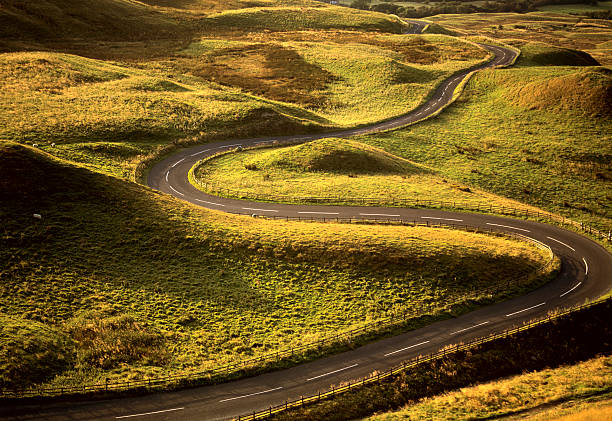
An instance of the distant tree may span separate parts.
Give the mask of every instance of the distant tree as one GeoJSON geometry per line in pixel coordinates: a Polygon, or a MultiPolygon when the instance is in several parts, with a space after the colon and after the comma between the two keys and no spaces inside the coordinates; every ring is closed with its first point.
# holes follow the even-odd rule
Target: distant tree
{"type": "Polygon", "coordinates": [[[358,9],[367,10],[369,9],[369,6],[371,2],[371,0],[355,0],[351,3],[350,7],[358,9]]]}
{"type": "Polygon", "coordinates": [[[370,7],[370,10],[386,13],[400,15],[400,11],[404,8],[396,4],[392,3],[381,3],[370,7]]]}

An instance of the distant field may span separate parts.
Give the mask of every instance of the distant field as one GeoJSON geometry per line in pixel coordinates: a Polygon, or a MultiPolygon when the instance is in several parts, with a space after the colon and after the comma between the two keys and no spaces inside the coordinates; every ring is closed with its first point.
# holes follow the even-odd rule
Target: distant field
{"type": "Polygon", "coordinates": [[[422,228],[267,221],[204,210],[134,184],[78,168],[18,144],[2,142],[0,146],[0,218],[4,221],[0,243],[0,386],[42,384],[62,386],[105,379],[136,379],[149,375],[202,369],[296,345],[380,318],[389,312],[414,311],[437,318],[492,300],[482,290],[521,277],[506,292],[514,295],[547,278],[555,266],[536,276],[535,272],[548,258],[547,254],[525,243],[479,234],[422,228]],[[43,215],[41,221],[31,217],[35,213],[43,215]]]}
{"type": "Polygon", "coordinates": [[[254,37],[225,43],[221,40],[204,39],[191,45],[185,52],[195,58],[182,63],[184,69],[197,76],[223,84],[239,87],[245,91],[271,99],[295,104],[304,107],[320,123],[332,126],[350,126],[377,121],[404,113],[420,104],[433,88],[452,73],[481,62],[487,58],[487,53],[474,45],[457,39],[439,35],[409,36],[363,34],[351,32],[337,31],[333,32],[287,33],[254,37]]]}
{"type": "Polygon", "coordinates": [[[612,415],[612,357],[600,357],[579,364],[520,375],[510,378],[466,388],[443,395],[423,400],[398,411],[372,416],[366,420],[371,421],[422,420],[463,420],[482,419],[523,420],[542,421],[546,420],[579,421],[591,421],[609,419],[612,415]]]}
{"type": "Polygon", "coordinates": [[[500,40],[519,40],[544,43],[554,46],[582,50],[590,54],[603,65],[612,65],[612,47],[610,43],[612,36],[612,21],[606,20],[588,19],[581,17],[549,12],[535,12],[526,14],[506,13],[496,13],[486,14],[482,13],[458,15],[441,15],[429,17],[427,19],[461,33],[472,35],[481,35],[500,40]]]}
{"type": "Polygon", "coordinates": [[[538,7],[538,11],[539,10],[546,12],[567,13],[574,14],[578,14],[586,12],[596,12],[601,11],[612,10],[612,1],[598,1],[596,5],[583,4],[585,3],[571,4],[547,5],[538,7]]]}

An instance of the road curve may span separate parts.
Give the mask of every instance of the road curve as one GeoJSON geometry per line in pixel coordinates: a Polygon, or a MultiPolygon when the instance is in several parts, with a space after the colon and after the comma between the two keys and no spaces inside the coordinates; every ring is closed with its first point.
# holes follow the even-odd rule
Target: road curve
{"type": "MultiPolygon", "coordinates": [[[[237,381],[179,391],[116,400],[4,406],[0,411],[0,418],[10,420],[207,420],[224,420],[326,390],[332,385],[360,378],[376,370],[382,371],[418,355],[433,352],[447,345],[479,337],[515,326],[556,308],[573,306],[601,296],[612,288],[612,256],[602,246],[585,237],[558,227],[535,222],[485,215],[435,210],[345,206],[315,206],[249,202],[212,196],[199,191],[188,182],[187,173],[196,162],[209,154],[240,145],[245,146],[274,141],[306,141],[327,137],[345,137],[404,126],[434,114],[451,100],[455,88],[470,71],[464,71],[443,82],[425,104],[403,116],[371,126],[325,134],[241,140],[203,145],[183,150],[161,161],[152,168],[148,177],[148,186],[201,206],[228,212],[292,217],[374,219],[380,218],[443,222],[448,221],[527,236],[549,245],[562,262],[562,271],[554,281],[524,296],[483,308],[456,318],[435,323],[420,329],[371,343],[360,348],[287,369],[237,381]]],[[[493,61],[477,68],[505,65],[513,62],[516,52],[499,47],[485,46],[496,55],[493,61]]]]}

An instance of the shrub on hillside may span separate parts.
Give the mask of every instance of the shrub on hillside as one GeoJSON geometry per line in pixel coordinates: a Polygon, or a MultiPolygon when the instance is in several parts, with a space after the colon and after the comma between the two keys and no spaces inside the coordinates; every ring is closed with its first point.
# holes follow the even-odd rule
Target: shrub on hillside
{"type": "Polygon", "coordinates": [[[84,366],[92,366],[107,369],[112,369],[123,363],[130,363],[139,362],[145,365],[160,365],[165,363],[168,358],[164,338],[160,333],[152,331],[136,321],[132,315],[118,312],[116,309],[104,308],[100,310],[84,311],[69,323],[69,331],[77,345],[77,361],[84,366]]]}

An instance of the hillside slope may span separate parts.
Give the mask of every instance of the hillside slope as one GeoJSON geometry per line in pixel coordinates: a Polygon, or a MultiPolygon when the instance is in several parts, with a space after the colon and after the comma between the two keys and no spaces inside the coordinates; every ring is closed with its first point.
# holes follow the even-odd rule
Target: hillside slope
{"type": "Polygon", "coordinates": [[[0,385],[9,386],[39,383],[62,385],[93,381],[106,377],[128,379],[169,372],[202,369],[308,341],[376,319],[391,311],[418,311],[444,318],[448,310],[463,311],[478,303],[491,300],[479,291],[524,274],[509,293],[516,292],[538,280],[528,276],[548,258],[542,251],[524,243],[476,234],[422,228],[361,226],[276,222],[203,210],[139,186],[73,166],[31,148],[0,142],[0,217],[4,223],[0,236],[0,320],[0,355],[3,366],[0,385]]]}
{"type": "Polygon", "coordinates": [[[611,212],[612,152],[611,148],[612,72],[606,68],[592,67],[539,66],[480,72],[468,83],[463,96],[451,107],[437,118],[395,133],[369,136],[361,140],[418,163],[436,168],[442,175],[488,191],[586,222],[595,223],[607,231],[611,224],[611,212]]]}
{"type": "Polygon", "coordinates": [[[17,0],[5,0],[0,7],[0,38],[16,40],[28,40],[32,41],[55,40],[66,38],[80,38],[103,39],[129,41],[141,39],[177,37],[185,34],[185,29],[177,19],[139,2],[127,0],[41,0],[33,2],[25,2],[17,0]]]}
{"type": "Polygon", "coordinates": [[[126,42],[160,40],[186,40],[198,34],[225,31],[305,29],[345,28],[375,30],[386,32],[400,32],[403,26],[399,20],[380,13],[335,7],[309,0],[252,2],[242,1],[229,2],[214,0],[166,0],[143,2],[131,0],[42,0],[34,2],[25,2],[17,0],[5,0],[0,8],[0,48],[10,51],[41,46],[48,48],[59,48],[58,41],[69,41],[73,44],[96,41],[126,42]]]}

